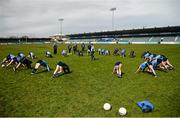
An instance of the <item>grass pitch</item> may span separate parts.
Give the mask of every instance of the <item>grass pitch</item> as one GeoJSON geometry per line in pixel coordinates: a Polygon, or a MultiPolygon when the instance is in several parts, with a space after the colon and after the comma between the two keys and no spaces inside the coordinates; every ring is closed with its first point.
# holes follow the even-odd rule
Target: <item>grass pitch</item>
{"type": "Polygon", "coordinates": [[[33,51],[37,56],[39,58],[34,60],[32,65],[34,66],[36,61],[39,59],[43,59],[47,61],[52,69],[50,72],[43,72],[40,70],[36,75],[31,75],[31,70],[23,69],[17,71],[19,72],[13,72],[12,66],[7,68],[0,68],[0,116],[54,116],[77,116],[116,117],[119,107],[125,107],[128,112],[127,116],[143,116],[147,117],[158,116],[164,117],[162,116],[180,117],[180,65],[179,61],[180,57],[180,45],[95,45],[95,49],[102,48],[110,49],[111,53],[115,48],[125,48],[128,54],[133,49],[136,53],[136,58],[130,58],[128,57],[122,58],[118,56],[99,56],[96,52],[95,56],[96,60],[92,62],[89,56],[86,55],[82,57],[75,55],[71,55],[67,57],[63,57],[59,54],[63,49],[67,49],[67,45],[59,45],[58,51],[58,55],[53,55],[53,58],[46,58],[44,55],[46,50],[52,51],[52,45],[45,45],[0,45],[0,60],[10,53],[15,54],[22,52],[26,54],[30,51],[33,51]],[[156,79],[153,76],[146,73],[140,73],[136,74],[134,73],[138,66],[138,65],[144,61],[139,57],[146,49],[157,54],[162,54],[166,55],[175,67],[175,70],[170,71],[167,73],[160,71],[156,71],[158,76],[156,79]],[[69,65],[72,73],[61,76],[56,79],[52,79],[52,74],[58,61],[63,61],[69,65]],[[142,113],[135,103],[142,100],[149,100],[155,106],[155,110],[149,113],[142,113]],[[114,63],[120,60],[123,64],[123,70],[124,74],[122,79],[116,78],[118,76],[112,75],[112,71],[114,63]],[[103,105],[107,102],[112,105],[112,111],[103,111],[103,105]]]}

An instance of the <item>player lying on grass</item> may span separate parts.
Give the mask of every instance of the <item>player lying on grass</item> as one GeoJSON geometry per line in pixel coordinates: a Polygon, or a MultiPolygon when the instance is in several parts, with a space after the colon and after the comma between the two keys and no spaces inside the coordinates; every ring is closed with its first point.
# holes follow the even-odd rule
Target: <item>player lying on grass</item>
{"type": "Polygon", "coordinates": [[[52,52],[46,51],[45,56],[48,57],[52,58],[53,57],[51,53],[52,52]]]}
{"type": "Polygon", "coordinates": [[[37,58],[36,57],[36,56],[33,52],[29,52],[29,55],[26,57],[33,59],[37,58]]]}
{"type": "Polygon", "coordinates": [[[50,71],[50,70],[49,66],[47,62],[43,60],[38,60],[35,65],[36,66],[32,69],[32,73],[30,74],[35,74],[40,67],[43,67],[45,70],[50,71]]]}
{"type": "Polygon", "coordinates": [[[116,74],[118,75],[118,78],[122,78],[122,63],[120,62],[116,62],[113,69],[113,72],[111,73],[116,74]]]}
{"type": "Polygon", "coordinates": [[[156,73],[152,65],[152,63],[151,63],[149,58],[146,58],[146,61],[144,63],[140,64],[140,65],[136,71],[135,73],[138,73],[140,71],[144,72],[146,68],[148,68],[147,71],[148,72],[152,74],[156,77],[157,77],[156,73]]]}
{"type": "Polygon", "coordinates": [[[57,65],[55,70],[53,74],[53,78],[58,77],[60,74],[65,73],[70,73],[70,70],[68,65],[63,62],[60,61],[57,65]]]}
{"type": "Polygon", "coordinates": [[[29,69],[31,69],[31,67],[32,61],[28,60],[26,57],[22,57],[24,58],[21,58],[18,64],[16,65],[18,66],[13,67],[14,72],[15,71],[22,65],[24,68],[25,66],[29,69]]]}
{"type": "Polygon", "coordinates": [[[13,54],[9,54],[2,60],[1,65],[1,66],[5,64],[8,64],[15,56],[13,54]]]}

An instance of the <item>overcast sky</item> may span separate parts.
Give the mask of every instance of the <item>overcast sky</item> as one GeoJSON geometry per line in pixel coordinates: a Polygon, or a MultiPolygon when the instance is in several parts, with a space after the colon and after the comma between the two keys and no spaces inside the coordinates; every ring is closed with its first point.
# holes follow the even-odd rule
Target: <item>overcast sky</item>
{"type": "Polygon", "coordinates": [[[169,26],[173,26],[180,25],[180,0],[0,0],[0,36],[21,35],[27,35],[33,37],[47,37],[54,34],[60,33],[60,22],[58,21],[59,17],[64,19],[63,24],[63,34],[69,34],[73,33],[103,31],[112,30],[112,13],[109,9],[114,7],[116,8],[115,15],[115,30],[138,28],[142,28],[144,26],[150,27],[169,26]]]}

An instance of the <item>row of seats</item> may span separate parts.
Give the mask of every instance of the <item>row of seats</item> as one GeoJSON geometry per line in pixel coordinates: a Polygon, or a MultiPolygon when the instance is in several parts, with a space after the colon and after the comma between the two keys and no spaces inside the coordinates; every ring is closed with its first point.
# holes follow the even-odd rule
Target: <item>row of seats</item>
{"type": "Polygon", "coordinates": [[[126,38],[121,38],[117,40],[120,42],[179,42],[180,41],[180,37],[177,37],[174,36],[170,37],[140,37],[126,38]]]}

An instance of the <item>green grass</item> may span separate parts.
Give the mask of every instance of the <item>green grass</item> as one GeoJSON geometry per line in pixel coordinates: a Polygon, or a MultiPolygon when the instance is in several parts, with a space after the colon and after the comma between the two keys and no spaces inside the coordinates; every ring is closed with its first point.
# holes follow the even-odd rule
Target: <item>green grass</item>
{"type": "Polygon", "coordinates": [[[0,68],[0,116],[53,116],[78,116],[115,117],[119,108],[123,106],[128,110],[127,116],[134,116],[149,117],[156,116],[165,117],[163,116],[172,117],[180,117],[180,65],[179,61],[180,57],[180,45],[95,45],[96,49],[100,47],[112,50],[116,48],[125,48],[128,53],[131,49],[135,50],[137,57],[132,59],[128,57],[124,58],[117,56],[99,56],[96,52],[95,57],[99,59],[91,62],[89,56],[79,57],[75,55],[71,55],[68,57],[61,57],[59,52],[66,48],[66,45],[60,45],[58,49],[59,54],[54,56],[54,58],[45,58],[43,53],[47,50],[52,51],[52,45],[0,45],[0,61],[8,54],[11,53],[16,54],[23,51],[26,55],[30,51],[34,51],[39,58],[33,61],[33,66],[38,59],[43,59],[47,61],[53,70],[50,72],[44,72],[33,75],[30,74],[31,70],[22,69],[17,72],[12,71],[12,66],[7,68],[0,68]],[[175,67],[175,70],[170,71],[167,73],[157,70],[158,78],[155,78],[151,75],[144,73],[140,73],[136,74],[134,73],[138,66],[143,61],[140,56],[144,50],[148,50],[154,53],[166,55],[175,67]],[[52,74],[58,61],[60,60],[66,63],[70,66],[72,73],[58,77],[57,79],[52,79],[52,74]],[[148,113],[142,113],[141,111],[134,102],[136,102],[147,99],[155,105],[155,111],[148,113]],[[123,62],[123,70],[124,74],[122,79],[118,79],[115,75],[112,75],[113,64],[118,61],[123,62]],[[104,111],[102,107],[105,102],[112,104],[112,111],[104,111]]]}

